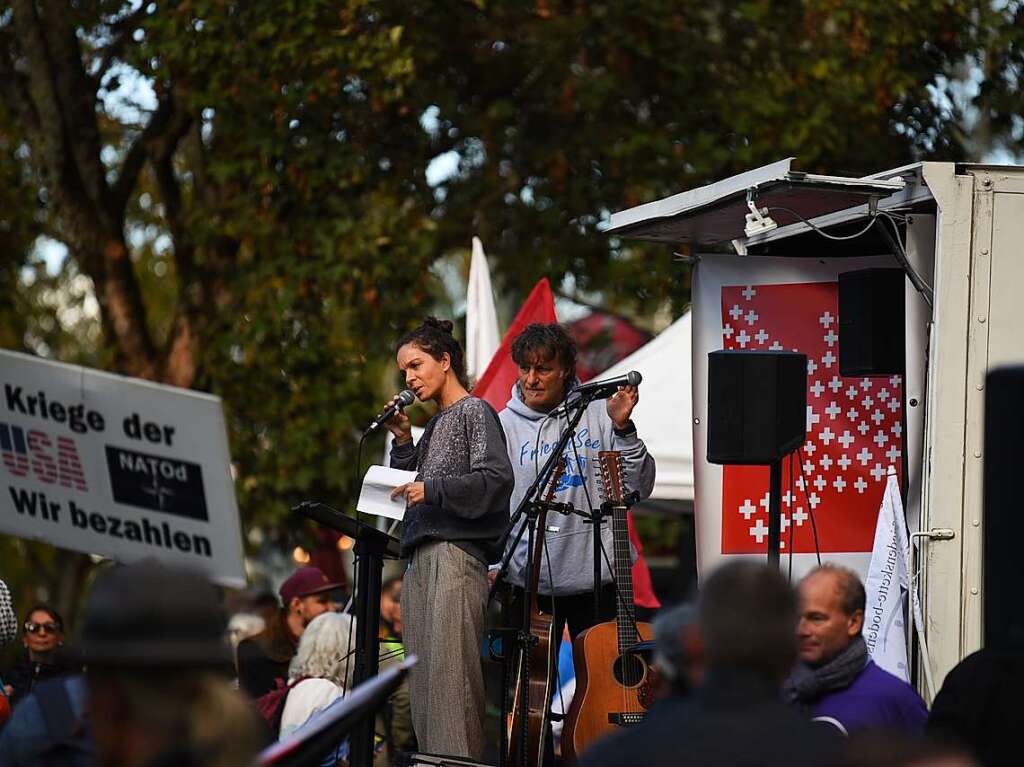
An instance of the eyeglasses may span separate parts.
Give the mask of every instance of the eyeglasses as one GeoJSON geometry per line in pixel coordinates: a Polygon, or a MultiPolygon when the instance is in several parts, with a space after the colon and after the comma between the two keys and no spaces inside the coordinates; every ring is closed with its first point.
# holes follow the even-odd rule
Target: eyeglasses
{"type": "Polygon", "coordinates": [[[54,622],[40,623],[29,621],[24,624],[24,629],[27,633],[34,634],[40,633],[53,634],[60,632],[60,627],[54,622]]]}

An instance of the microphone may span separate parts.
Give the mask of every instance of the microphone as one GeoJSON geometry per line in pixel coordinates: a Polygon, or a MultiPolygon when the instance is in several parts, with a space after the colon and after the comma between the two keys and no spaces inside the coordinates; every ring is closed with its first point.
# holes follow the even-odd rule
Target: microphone
{"type": "Polygon", "coordinates": [[[401,391],[397,396],[397,401],[390,404],[379,414],[365,431],[363,435],[368,435],[380,427],[383,423],[391,418],[395,413],[412,404],[415,400],[415,394],[410,389],[401,391]]]}
{"type": "Polygon", "coordinates": [[[592,399],[600,399],[607,398],[615,394],[620,387],[631,386],[636,387],[642,382],[642,375],[636,371],[631,371],[626,374],[603,380],[589,382],[576,387],[570,394],[580,397],[585,395],[592,399]]]}

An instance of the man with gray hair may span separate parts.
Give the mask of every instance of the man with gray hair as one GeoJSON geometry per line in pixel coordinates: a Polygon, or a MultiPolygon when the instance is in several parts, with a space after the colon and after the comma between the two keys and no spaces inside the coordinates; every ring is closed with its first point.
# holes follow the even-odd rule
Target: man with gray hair
{"type": "Polygon", "coordinates": [[[694,767],[742,764],[751,767],[785,765],[789,767],[818,766],[829,762],[838,741],[834,734],[807,721],[779,700],[779,687],[796,658],[796,601],[791,588],[777,570],[754,561],[740,560],[724,565],[706,577],[697,604],[697,622],[703,648],[705,669],[702,683],[690,696],[674,695],[653,706],[642,723],[600,742],[582,756],[581,767],[674,767],[682,763],[694,767]]]}
{"type": "Polygon", "coordinates": [[[799,583],[800,617],[797,631],[800,662],[783,689],[787,701],[797,705],[815,720],[829,723],[845,734],[864,729],[873,728],[919,732],[924,729],[928,709],[910,685],[882,669],[871,660],[862,634],[865,605],[865,590],[857,574],[850,569],[826,563],[809,572],[799,583]]]}

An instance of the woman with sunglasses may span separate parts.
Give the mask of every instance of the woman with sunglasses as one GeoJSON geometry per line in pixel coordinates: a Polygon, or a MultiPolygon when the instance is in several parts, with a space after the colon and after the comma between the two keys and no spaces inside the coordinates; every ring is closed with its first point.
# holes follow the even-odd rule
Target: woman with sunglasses
{"type": "Polygon", "coordinates": [[[81,670],[67,661],[63,651],[64,637],[64,628],[62,619],[56,610],[45,604],[37,604],[26,613],[22,640],[25,650],[8,672],[3,676],[12,705],[30,693],[35,685],[42,680],[64,676],[81,670]]]}

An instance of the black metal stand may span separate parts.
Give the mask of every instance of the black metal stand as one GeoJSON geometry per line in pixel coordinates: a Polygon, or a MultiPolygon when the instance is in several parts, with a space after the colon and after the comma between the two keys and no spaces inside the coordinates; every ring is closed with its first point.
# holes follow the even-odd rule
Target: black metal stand
{"type": "MultiPolygon", "coordinates": [[[[527,560],[522,621],[519,631],[515,632],[515,647],[523,658],[527,658],[530,650],[529,612],[533,599],[533,588],[529,574],[532,570],[533,545],[536,534],[543,535],[545,531],[536,529],[536,521],[541,508],[567,513],[572,512],[572,507],[566,504],[546,503],[539,498],[543,488],[547,487],[556,465],[566,448],[588,406],[596,399],[595,393],[582,396],[565,407],[577,408],[555,447],[520,502],[501,538],[499,546],[506,551],[488,597],[488,604],[492,600],[499,586],[505,579],[510,561],[524,533],[528,534],[527,560]],[[526,523],[520,526],[510,546],[508,542],[513,531],[525,515],[526,523]]],[[[499,765],[506,767],[508,748],[504,723],[509,716],[507,691],[502,697],[502,732],[499,765]]],[[[523,716],[521,720],[521,731],[510,735],[519,739],[520,747],[519,752],[525,764],[527,757],[527,717],[523,716]]],[[[509,631],[502,638],[502,655],[506,663],[514,654],[510,655],[505,644],[509,631]]],[[[528,707],[528,689],[522,689],[521,693],[524,710],[528,707]]]]}
{"type": "MultiPolygon", "coordinates": [[[[399,558],[400,548],[398,539],[321,503],[304,502],[292,510],[354,539],[357,562],[355,605],[357,625],[353,687],[357,687],[377,675],[379,668],[379,641],[380,609],[383,563],[384,557],[399,558]]],[[[368,715],[353,728],[350,743],[350,767],[372,767],[373,759],[374,717],[368,715]]]]}
{"type": "Polygon", "coordinates": [[[600,621],[600,603],[602,576],[602,552],[601,527],[604,517],[610,515],[610,510],[604,503],[586,513],[587,523],[592,525],[593,541],[593,621],[595,625],[600,621]]]}
{"type": "Polygon", "coordinates": [[[780,567],[781,514],[781,460],[776,460],[769,465],[770,474],[768,547],[767,560],[770,566],[780,567]]]}

